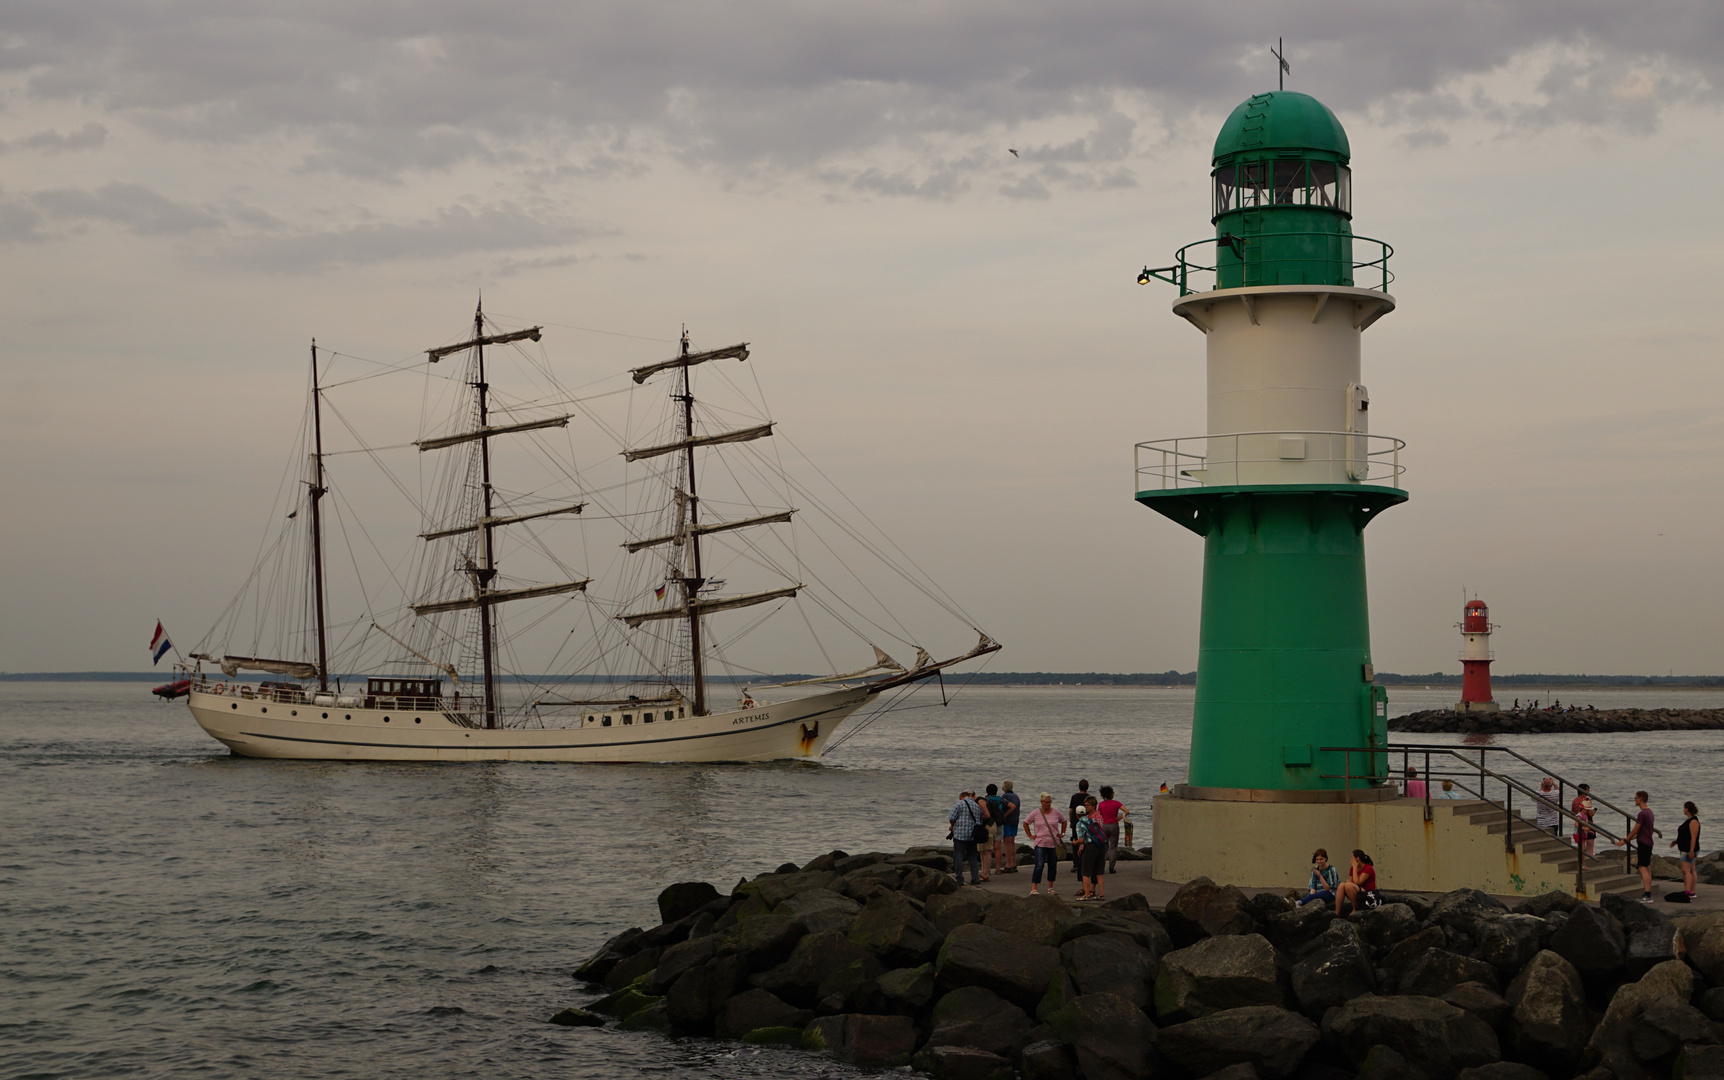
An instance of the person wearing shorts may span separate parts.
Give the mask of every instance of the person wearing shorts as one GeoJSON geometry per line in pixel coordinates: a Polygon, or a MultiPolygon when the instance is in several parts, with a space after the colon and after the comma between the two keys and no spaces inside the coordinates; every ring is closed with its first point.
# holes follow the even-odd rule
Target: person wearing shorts
{"type": "Polygon", "coordinates": [[[1638,809],[1633,829],[1630,834],[1615,842],[1614,846],[1624,846],[1632,840],[1636,845],[1636,863],[1643,885],[1643,895],[1639,902],[1653,903],[1651,858],[1655,833],[1653,812],[1649,806],[1649,795],[1645,790],[1635,792],[1635,803],[1638,809]]]}
{"type": "Polygon", "coordinates": [[[1086,802],[1083,816],[1076,821],[1074,830],[1082,846],[1079,854],[1080,891],[1077,901],[1102,901],[1103,897],[1105,863],[1108,844],[1106,833],[1097,813],[1097,799],[1091,795],[1086,802]]]}
{"type": "Polygon", "coordinates": [[[1002,782],[1000,798],[1006,803],[1008,810],[1002,826],[1002,835],[1005,845],[1005,867],[1001,873],[1018,873],[1016,858],[1017,836],[1019,832],[1021,804],[1021,798],[1013,792],[1013,781],[1007,780],[1002,782]]]}

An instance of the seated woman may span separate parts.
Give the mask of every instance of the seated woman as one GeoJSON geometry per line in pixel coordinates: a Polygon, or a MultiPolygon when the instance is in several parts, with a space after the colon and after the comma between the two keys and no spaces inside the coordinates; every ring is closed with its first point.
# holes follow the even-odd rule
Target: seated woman
{"type": "Polygon", "coordinates": [[[1313,865],[1308,885],[1308,894],[1297,902],[1301,906],[1313,902],[1327,903],[1334,900],[1339,883],[1338,871],[1329,862],[1326,849],[1318,848],[1311,857],[1313,865]]]}
{"type": "Polygon", "coordinates": [[[1371,857],[1358,848],[1352,852],[1351,868],[1348,880],[1341,883],[1335,896],[1336,914],[1343,914],[1343,905],[1350,902],[1354,911],[1373,909],[1381,906],[1381,898],[1377,891],[1376,876],[1371,857]]]}

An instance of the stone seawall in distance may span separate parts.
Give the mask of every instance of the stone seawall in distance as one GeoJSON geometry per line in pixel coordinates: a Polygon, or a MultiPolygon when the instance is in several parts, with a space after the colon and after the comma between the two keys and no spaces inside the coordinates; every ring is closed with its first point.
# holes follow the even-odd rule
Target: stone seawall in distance
{"type": "Polygon", "coordinates": [[[1465,713],[1449,709],[1419,711],[1389,719],[1389,731],[1414,733],[1515,734],[1555,733],[1610,733],[1648,731],[1724,729],[1724,709],[1621,709],[1603,710],[1574,708],[1465,713]]]}

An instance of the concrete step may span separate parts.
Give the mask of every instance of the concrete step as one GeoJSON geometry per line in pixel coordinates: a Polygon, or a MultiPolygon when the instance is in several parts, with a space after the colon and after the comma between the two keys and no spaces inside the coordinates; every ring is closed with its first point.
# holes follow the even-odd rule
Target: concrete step
{"type": "Polygon", "coordinates": [[[1595,899],[1605,893],[1632,893],[1638,895],[1642,890],[1641,882],[1638,875],[1618,875],[1596,879],[1590,879],[1586,882],[1589,897],[1595,899]]]}

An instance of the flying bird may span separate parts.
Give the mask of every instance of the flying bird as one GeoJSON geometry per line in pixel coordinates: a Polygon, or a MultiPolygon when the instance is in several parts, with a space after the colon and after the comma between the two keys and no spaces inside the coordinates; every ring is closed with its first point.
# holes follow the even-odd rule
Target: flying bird
{"type": "Polygon", "coordinates": [[[1008,152],[1015,157],[1020,157],[1019,153],[1016,149],[1008,148],[1008,152]]]}

